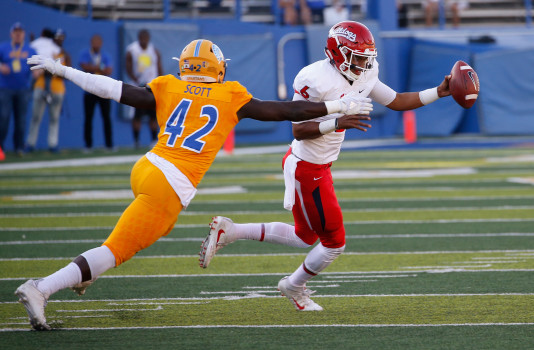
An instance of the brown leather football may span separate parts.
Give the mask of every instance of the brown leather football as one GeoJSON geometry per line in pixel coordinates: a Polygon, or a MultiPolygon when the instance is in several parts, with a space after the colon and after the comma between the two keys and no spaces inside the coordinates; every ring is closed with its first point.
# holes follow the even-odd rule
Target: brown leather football
{"type": "Polygon", "coordinates": [[[471,108],[476,101],[480,90],[480,86],[478,76],[474,69],[465,62],[460,60],[456,62],[451,71],[451,78],[449,82],[450,91],[452,96],[457,103],[464,108],[471,108]]]}

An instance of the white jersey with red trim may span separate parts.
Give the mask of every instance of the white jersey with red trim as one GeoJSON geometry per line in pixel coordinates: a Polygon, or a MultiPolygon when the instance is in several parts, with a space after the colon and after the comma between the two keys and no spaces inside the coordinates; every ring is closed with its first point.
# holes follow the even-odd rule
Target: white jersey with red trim
{"type": "MultiPolygon", "coordinates": [[[[377,102],[387,105],[395,98],[396,92],[378,80],[378,62],[374,62],[373,68],[365,73],[360,80],[351,83],[331,65],[328,58],[311,64],[303,68],[295,78],[293,86],[295,92],[293,100],[306,100],[315,102],[330,101],[339,99],[344,95],[352,91],[363,97],[368,97],[372,92],[377,102]]],[[[345,130],[337,130],[314,139],[298,140],[294,139],[291,145],[294,156],[305,161],[316,164],[325,164],[337,160],[345,134],[345,130]]],[[[342,116],[339,112],[313,119],[311,121],[319,122],[342,116]]]]}

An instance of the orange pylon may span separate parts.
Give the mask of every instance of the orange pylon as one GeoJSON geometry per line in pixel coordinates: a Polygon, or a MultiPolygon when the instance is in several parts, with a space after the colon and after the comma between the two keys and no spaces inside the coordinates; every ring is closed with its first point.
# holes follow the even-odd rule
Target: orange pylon
{"type": "Polygon", "coordinates": [[[416,121],[415,112],[412,110],[408,110],[403,113],[404,138],[405,142],[408,143],[413,143],[417,141],[416,121]]]}
{"type": "Polygon", "coordinates": [[[226,154],[232,154],[234,149],[235,143],[235,132],[233,129],[228,136],[223,146],[223,149],[226,154]]]}

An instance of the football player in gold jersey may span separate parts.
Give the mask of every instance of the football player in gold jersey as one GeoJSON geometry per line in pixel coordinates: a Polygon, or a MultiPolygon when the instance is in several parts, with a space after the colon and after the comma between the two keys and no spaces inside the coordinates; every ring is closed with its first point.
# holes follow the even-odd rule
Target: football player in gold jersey
{"type": "Polygon", "coordinates": [[[131,185],[135,198],[121,216],[116,226],[102,246],[84,252],[65,267],[42,279],[29,280],[18,288],[15,293],[27,311],[32,327],[37,330],[49,330],[50,326],[46,322],[44,308],[50,296],[57,291],[69,287],[80,295],[84,294],[87,287],[100,275],[109,269],[118,266],[171,231],[181,210],[187,206],[194,196],[197,186],[208,169],[234,126],[243,118],[250,118],[262,121],[302,121],[337,112],[343,114],[332,127],[364,129],[371,126],[367,124],[372,106],[369,99],[348,95],[338,100],[317,103],[304,101],[281,102],[256,100],[239,82],[225,80],[226,62],[220,48],[208,40],[199,39],[192,42],[184,48],[179,58],[179,77],[168,75],[157,77],[145,87],[132,86],[103,75],[96,75],[83,72],[38,55],[27,59],[33,69],[45,69],[51,73],[69,79],[87,92],[138,108],[155,110],[160,130],[157,143],[152,150],[138,160],[131,172],[131,185]]]}

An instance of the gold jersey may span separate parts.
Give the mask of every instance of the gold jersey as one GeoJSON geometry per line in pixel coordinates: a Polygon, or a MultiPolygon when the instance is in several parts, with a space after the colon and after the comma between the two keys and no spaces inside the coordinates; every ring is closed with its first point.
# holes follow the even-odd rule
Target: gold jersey
{"type": "MultiPolygon", "coordinates": [[[[65,83],[63,78],[55,75],[51,77],[50,86],[50,92],[57,94],[65,94],[66,89],[65,88],[65,83]]],[[[34,85],[34,88],[45,89],[45,80],[44,73],[37,78],[34,85]]],[[[64,65],[64,57],[65,55],[63,51],[53,58],[55,59],[60,59],[62,64],[64,65]]]]}
{"type": "Polygon", "coordinates": [[[252,95],[239,82],[231,81],[221,83],[196,83],[183,81],[172,75],[165,75],[155,79],[148,84],[155,97],[157,119],[160,129],[157,145],[150,151],[169,161],[187,177],[196,188],[226,140],[228,135],[238,122],[237,111],[252,99],[252,95]]]}

